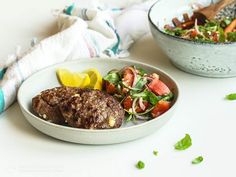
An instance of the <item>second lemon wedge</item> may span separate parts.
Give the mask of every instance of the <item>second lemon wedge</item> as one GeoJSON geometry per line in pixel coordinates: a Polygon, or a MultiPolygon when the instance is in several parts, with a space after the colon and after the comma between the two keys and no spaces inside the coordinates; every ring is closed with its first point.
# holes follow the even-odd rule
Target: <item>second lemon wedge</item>
{"type": "Polygon", "coordinates": [[[91,69],[89,69],[83,72],[84,74],[88,74],[88,75],[90,79],[90,85],[89,83],[88,88],[96,89],[101,90],[102,90],[102,77],[98,70],[93,68],[91,69]]]}
{"type": "Polygon", "coordinates": [[[89,75],[85,73],[81,73],[71,72],[69,70],[65,69],[58,69],[57,72],[56,72],[59,79],[62,85],[66,86],[75,87],[85,88],[86,87],[89,85],[90,85],[90,79],[89,75]]]}

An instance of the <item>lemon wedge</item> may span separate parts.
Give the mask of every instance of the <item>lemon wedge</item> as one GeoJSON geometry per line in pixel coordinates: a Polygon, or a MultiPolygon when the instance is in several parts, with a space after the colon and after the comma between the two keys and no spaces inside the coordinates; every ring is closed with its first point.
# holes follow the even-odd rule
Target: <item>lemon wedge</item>
{"type": "Polygon", "coordinates": [[[88,74],[84,73],[79,73],[73,72],[75,73],[68,71],[70,70],[64,69],[58,69],[57,72],[56,72],[59,79],[59,80],[63,86],[78,87],[83,88],[87,87],[90,83],[90,78],[88,74]]]}
{"type": "Polygon", "coordinates": [[[98,70],[93,68],[91,69],[89,69],[83,72],[84,74],[88,74],[88,75],[90,79],[90,84],[86,87],[93,89],[103,90],[102,89],[102,77],[98,70]]]}

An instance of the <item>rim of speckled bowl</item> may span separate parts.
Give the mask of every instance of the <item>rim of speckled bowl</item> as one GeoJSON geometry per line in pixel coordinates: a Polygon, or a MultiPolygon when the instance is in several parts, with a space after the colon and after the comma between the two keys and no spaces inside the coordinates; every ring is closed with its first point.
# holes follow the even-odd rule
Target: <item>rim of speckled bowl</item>
{"type": "Polygon", "coordinates": [[[211,46],[216,45],[221,46],[232,45],[230,46],[236,45],[236,42],[221,42],[215,43],[207,42],[195,41],[187,39],[182,38],[168,34],[162,30],[157,26],[158,25],[154,23],[151,17],[151,14],[154,6],[158,5],[158,3],[162,0],[159,0],[155,2],[150,8],[148,12],[148,19],[152,26],[159,32],[163,35],[169,38],[184,42],[189,43],[195,44],[198,45],[213,45],[211,46]]]}

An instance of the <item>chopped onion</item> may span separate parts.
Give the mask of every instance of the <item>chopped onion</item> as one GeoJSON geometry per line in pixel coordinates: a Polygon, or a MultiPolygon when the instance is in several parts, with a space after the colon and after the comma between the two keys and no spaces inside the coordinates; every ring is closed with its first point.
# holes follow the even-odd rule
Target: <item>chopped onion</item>
{"type": "Polygon", "coordinates": [[[198,21],[199,20],[195,19],[195,25],[194,26],[197,33],[200,34],[199,28],[198,27],[198,23],[197,25],[198,21]]]}
{"type": "Polygon", "coordinates": [[[146,121],[144,120],[149,120],[151,118],[149,117],[137,115],[135,115],[136,119],[146,121]]]}
{"type": "Polygon", "coordinates": [[[135,68],[130,67],[129,68],[132,72],[134,77],[132,85],[133,88],[137,82],[137,74],[134,69],[135,68]]]}
{"type": "Polygon", "coordinates": [[[143,103],[143,98],[141,96],[139,99],[139,102],[138,102],[141,109],[144,111],[146,107],[143,103]]]}
{"type": "Polygon", "coordinates": [[[137,102],[139,98],[138,97],[134,99],[132,105],[132,110],[133,114],[137,114],[136,113],[135,109],[136,103],[137,102]]]}

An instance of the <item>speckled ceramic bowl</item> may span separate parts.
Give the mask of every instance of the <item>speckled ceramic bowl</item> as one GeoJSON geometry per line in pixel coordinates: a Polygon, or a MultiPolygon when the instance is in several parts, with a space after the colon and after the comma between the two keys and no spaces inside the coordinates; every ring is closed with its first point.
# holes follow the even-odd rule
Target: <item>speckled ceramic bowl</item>
{"type": "MultiPolygon", "coordinates": [[[[172,18],[177,17],[181,19],[183,13],[187,13],[190,15],[192,14],[194,5],[196,8],[195,0],[158,0],[150,9],[148,15],[151,31],[154,38],[157,42],[160,47],[166,54],[170,59],[173,64],[182,70],[194,74],[209,77],[231,77],[236,76],[236,43],[208,43],[196,42],[184,39],[169,35],[162,31],[165,24],[171,24],[172,18]]],[[[207,6],[212,0],[199,0],[197,5],[201,4],[203,6],[207,6]]]]}

